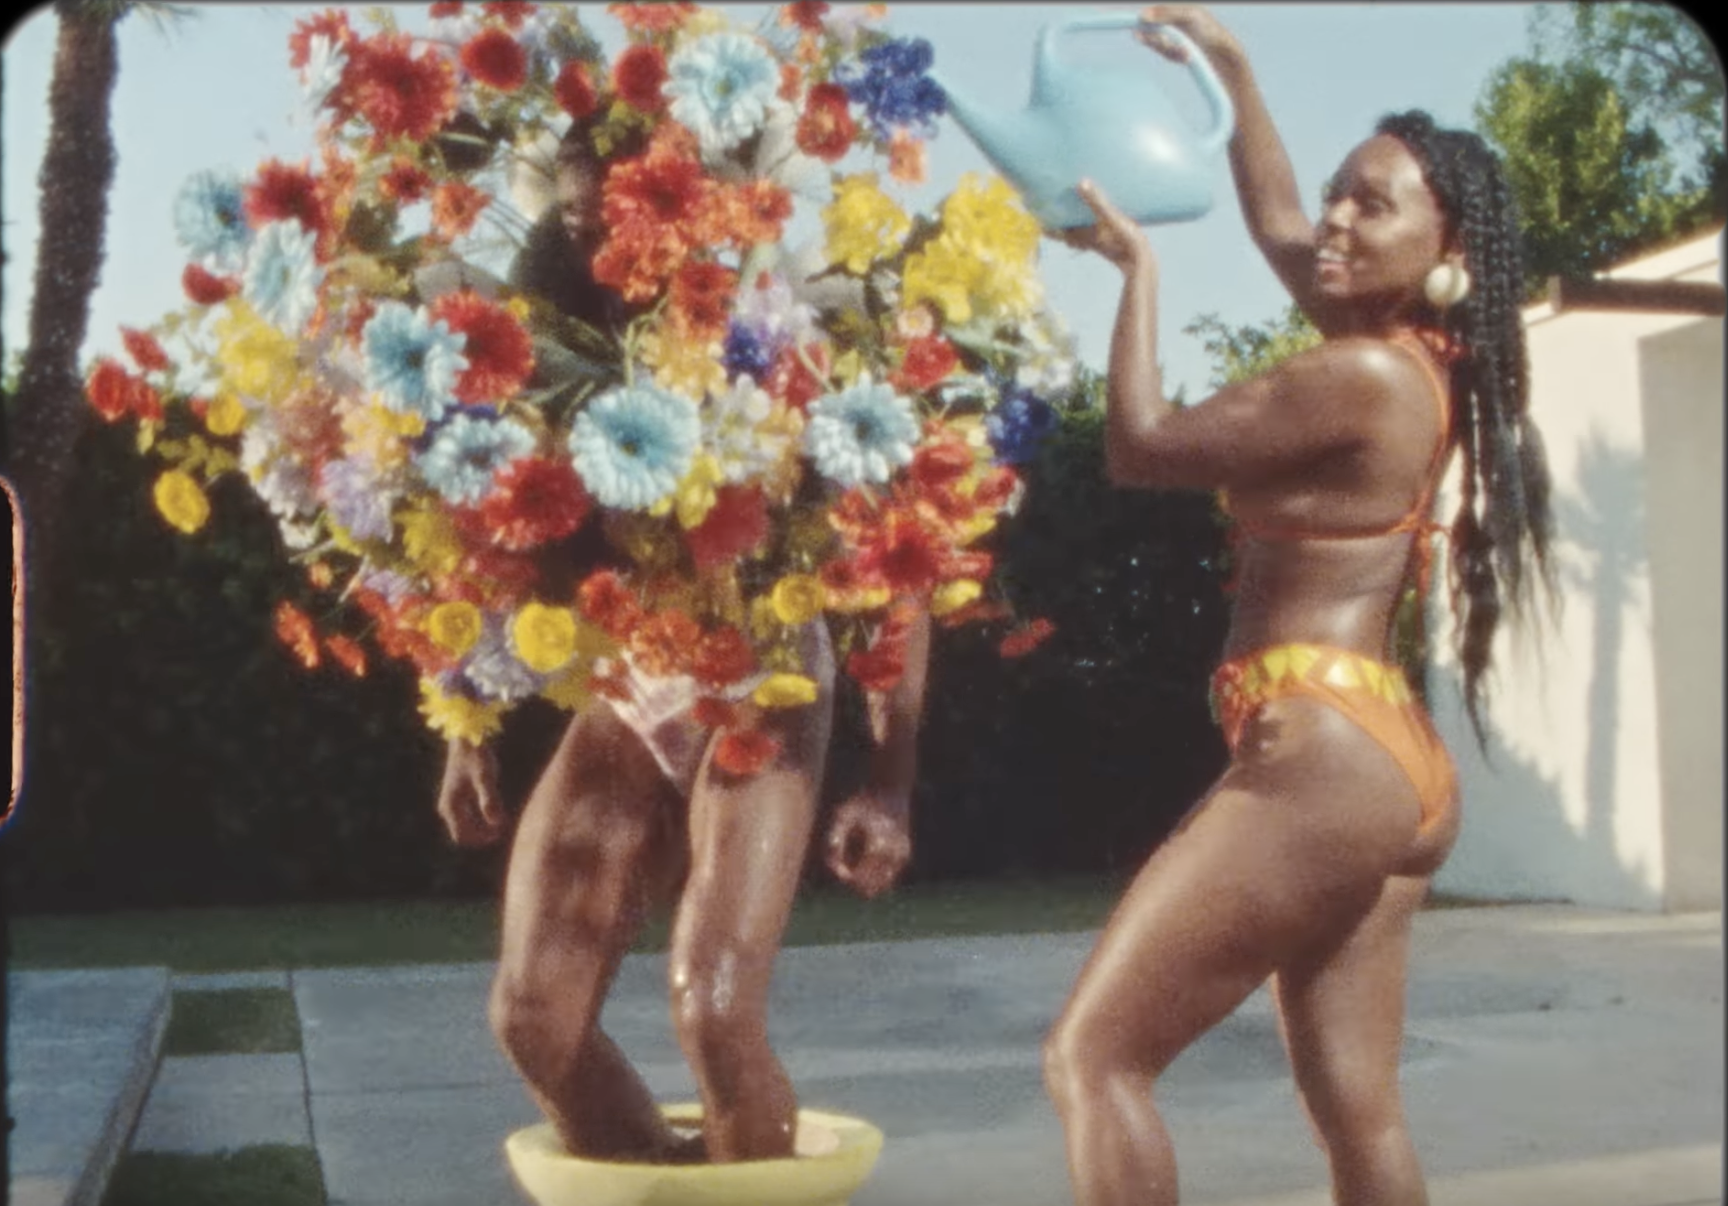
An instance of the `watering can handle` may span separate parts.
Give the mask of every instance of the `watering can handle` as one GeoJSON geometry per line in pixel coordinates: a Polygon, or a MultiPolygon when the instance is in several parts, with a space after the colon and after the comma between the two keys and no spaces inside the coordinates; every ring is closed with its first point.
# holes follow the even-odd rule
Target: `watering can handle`
{"type": "Polygon", "coordinates": [[[1055,34],[1069,32],[1157,28],[1186,52],[1186,59],[1213,117],[1213,128],[1197,138],[1197,146],[1208,157],[1221,151],[1233,132],[1235,115],[1233,103],[1206,56],[1180,30],[1168,25],[1145,23],[1134,13],[1107,13],[1073,18],[1046,28],[1041,49],[1043,58],[1051,57],[1055,34]]]}

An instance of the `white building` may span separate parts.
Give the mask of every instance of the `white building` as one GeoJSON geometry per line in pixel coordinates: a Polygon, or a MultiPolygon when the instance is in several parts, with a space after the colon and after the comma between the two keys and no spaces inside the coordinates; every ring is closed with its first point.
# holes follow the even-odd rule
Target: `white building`
{"type": "Polygon", "coordinates": [[[1606,907],[1674,911],[1721,908],[1723,875],[1724,375],[1721,228],[1621,266],[1593,281],[1554,290],[1549,301],[1526,309],[1534,417],[1543,435],[1554,482],[1555,558],[1562,594],[1560,617],[1541,641],[1504,630],[1495,651],[1486,759],[1464,713],[1447,607],[1435,596],[1435,659],[1429,683],[1437,724],[1458,761],[1464,804],[1464,831],[1435,888],[1475,897],[1564,900],[1606,907]]]}

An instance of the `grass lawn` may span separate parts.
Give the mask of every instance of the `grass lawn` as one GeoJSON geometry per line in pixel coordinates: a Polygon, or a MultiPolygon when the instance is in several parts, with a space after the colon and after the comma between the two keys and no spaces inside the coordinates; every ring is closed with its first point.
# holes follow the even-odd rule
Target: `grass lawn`
{"type": "Polygon", "coordinates": [[[324,1206],[325,1196],[317,1155],[310,1148],[285,1146],[259,1146],[217,1155],[183,1155],[163,1153],[130,1153],[119,1160],[101,1206],[324,1206]]]}
{"type": "Polygon", "coordinates": [[[210,990],[206,991],[177,991],[172,994],[172,1008],[162,1048],[163,1056],[188,1056],[214,1054],[263,1054],[297,1052],[302,1048],[298,1013],[291,994],[282,988],[210,990]]]}

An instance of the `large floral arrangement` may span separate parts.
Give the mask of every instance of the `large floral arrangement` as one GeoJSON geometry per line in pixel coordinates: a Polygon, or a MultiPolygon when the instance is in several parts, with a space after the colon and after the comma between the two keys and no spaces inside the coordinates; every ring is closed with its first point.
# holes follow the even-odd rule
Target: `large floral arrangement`
{"type": "MultiPolygon", "coordinates": [[[[166,463],[152,492],[162,517],[189,534],[207,522],[211,480],[243,473],[328,606],[279,605],[276,631],[303,662],[366,672],[369,645],[416,668],[425,718],[443,735],[481,741],[510,706],[535,694],[566,707],[625,690],[626,668],[695,680],[702,719],[724,730],[717,760],[745,774],[774,751],[755,723],[764,709],[808,704],[818,693],[796,638],[811,621],[830,623],[845,671],[871,689],[889,688],[901,673],[909,608],[924,607],[946,624],[1012,619],[992,590],[987,537],[1021,489],[1014,468],[1048,431],[1073,375],[1067,336],[1042,306],[1034,265],[1040,230],[1001,180],[966,177],[931,215],[910,214],[892,194],[924,177],[924,145],[944,104],[926,42],[889,36],[881,6],[785,5],[753,29],[693,4],[611,5],[626,44],[611,62],[570,6],[433,3],[426,34],[401,31],[388,11],[369,12],[363,34],[342,9],[303,18],[290,37],[290,57],[317,117],[315,158],[193,176],[176,202],[188,305],[149,328],[122,330],[129,361],[99,360],[86,392],[105,419],[135,418],[141,448],[166,463]],[[574,126],[603,163],[603,230],[591,271],[631,309],[619,330],[586,327],[483,268],[522,239],[545,195],[548,149],[574,126]],[[612,552],[603,568],[570,553],[586,533],[612,552]]],[[[1024,650],[1048,627],[1033,621],[1007,634],[1004,652],[1024,650]]]]}

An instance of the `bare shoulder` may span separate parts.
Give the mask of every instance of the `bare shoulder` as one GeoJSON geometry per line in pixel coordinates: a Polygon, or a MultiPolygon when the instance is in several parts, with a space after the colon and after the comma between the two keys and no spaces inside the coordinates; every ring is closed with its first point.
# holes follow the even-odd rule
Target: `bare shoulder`
{"type": "Polygon", "coordinates": [[[1329,339],[1284,361],[1276,370],[1279,391],[1313,405],[1332,406],[1363,418],[1407,407],[1411,397],[1432,394],[1430,379],[1413,354],[1385,339],[1351,336],[1329,339]]]}

